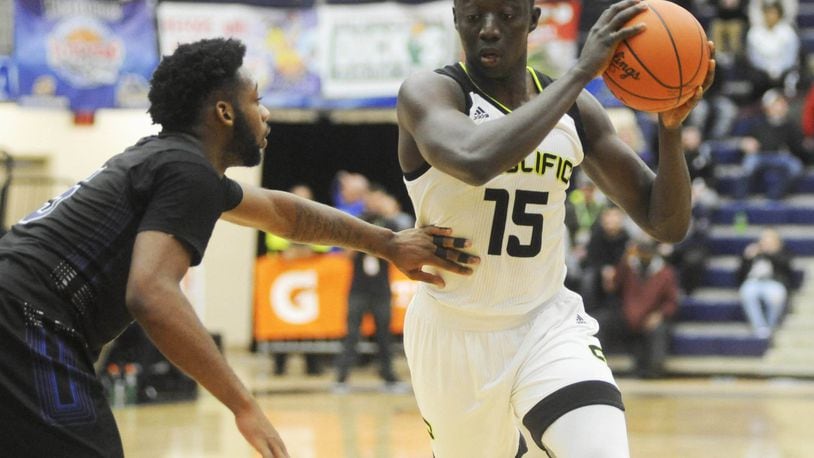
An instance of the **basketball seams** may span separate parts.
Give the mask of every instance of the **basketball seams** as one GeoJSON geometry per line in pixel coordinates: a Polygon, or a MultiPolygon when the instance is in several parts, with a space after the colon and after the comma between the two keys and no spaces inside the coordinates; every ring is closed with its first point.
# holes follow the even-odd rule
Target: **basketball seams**
{"type": "MultiPolygon", "coordinates": [[[[660,98],[658,97],[648,97],[638,93],[632,92],[619,83],[613,75],[607,73],[606,77],[614,86],[617,90],[626,94],[632,97],[653,102],[670,102],[676,99],[674,96],[660,98]]],[[[628,51],[633,52],[626,40],[623,42],[628,51]]],[[[671,87],[659,82],[664,87],[670,89],[676,89],[671,87]]],[[[656,79],[654,75],[653,77],[654,81],[656,79]]]]}
{"type": "MultiPolygon", "coordinates": [[[[678,106],[691,98],[704,75],[705,64],[709,59],[705,34],[697,19],[680,6],[673,3],[662,5],[662,0],[648,0],[649,11],[643,20],[651,27],[646,39],[638,36],[619,43],[612,65],[613,69],[607,69],[602,75],[613,94],[629,107],[643,111],[660,112],[678,106]],[[667,39],[674,52],[670,56],[667,39]],[[680,85],[665,84],[675,81],[680,85]]],[[[630,20],[628,25],[634,22],[635,18],[630,20]]]]}
{"type": "MultiPolygon", "coordinates": [[[[627,40],[622,40],[627,49],[635,59],[641,66],[643,70],[647,72],[648,75],[650,75],[654,82],[657,83],[663,87],[669,89],[680,89],[680,86],[675,86],[669,85],[663,82],[644,64],[635,51],[630,45],[627,40]]],[[[680,64],[679,62],[679,72],[680,70],[680,64]]],[[[680,62],[680,59],[676,59],[679,61],[680,62]]],[[[678,79],[681,81],[681,78],[678,79]]]]}
{"type": "MultiPolygon", "coordinates": [[[[681,56],[678,51],[678,47],[676,44],[672,31],[667,24],[662,15],[654,6],[651,2],[648,6],[653,12],[662,24],[666,32],[672,46],[678,67],[679,83],[677,101],[682,100],[684,85],[684,79],[681,56]]],[[[643,67],[645,67],[643,63],[643,67]]]]}
{"type": "Polygon", "coordinates": [[[707,61],[708,59],[704,57],[706,53],[704,48],[708,45],[704,38],[705,34],[702,27],[701,27],[700,23],[697,22],[695,23],[696,29],[699,35],[699,40],[701,48],[700,57],[697,65],[692,75],[687,81],[694,81],[698,75],[706,59],[707,61]]]}
{"type": "Polygon", "coordinates": [[[612,76],[608,80],[613,84],[615,88],[620,91],[633,97],[643,100],[663,102],[671,101],[676,98],[673,96],[662,98],[650,97],[644,96],[640,94],[632,92],[627,89],[619,84],[612,76]]]}

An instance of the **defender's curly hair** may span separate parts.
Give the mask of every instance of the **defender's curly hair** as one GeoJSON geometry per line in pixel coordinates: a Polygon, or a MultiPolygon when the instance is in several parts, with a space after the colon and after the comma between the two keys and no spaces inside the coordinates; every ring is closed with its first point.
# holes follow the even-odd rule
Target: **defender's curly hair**
{"type": "Polygon", "coordinates": [[[192,43],[179,45],[174,54],[164,57],[153,74],[149,94],[150,106],[148,110],[154,124],[159,124],[166,130],[175,130],[186,131],[197,123],[200,109],[205,101],[215,90],[224,89],[230,91],[236,89],[238,82],[237,71],[242,65],[246,50],[245,46],[240,40],[216,38],[202,40],[192,43]]]}

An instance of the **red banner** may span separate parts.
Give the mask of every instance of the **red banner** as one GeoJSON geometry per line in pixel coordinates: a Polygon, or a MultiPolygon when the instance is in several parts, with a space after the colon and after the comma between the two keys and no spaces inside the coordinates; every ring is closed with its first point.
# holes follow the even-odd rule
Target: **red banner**
{"type": "MultiPolygon", "coordinates": [[[[258,341],[309,339],[340,339],[346,335],[347,301],[352,272],[352,262],[343,254],[328,254],[299,259],[285,259],[277,255],[265,255],[257,259],[255,270],[254,316],[254,337],[258,341]]],[[[392,310],[391,331],[397,334],[402,333],[406,308],[413,296],[416,284],[396,269],[391,267],[392,310]]],[[[362,331],[364,335],[371,335],[375,327],[370,316],[366,316],[363,322],[362,331]]]]}

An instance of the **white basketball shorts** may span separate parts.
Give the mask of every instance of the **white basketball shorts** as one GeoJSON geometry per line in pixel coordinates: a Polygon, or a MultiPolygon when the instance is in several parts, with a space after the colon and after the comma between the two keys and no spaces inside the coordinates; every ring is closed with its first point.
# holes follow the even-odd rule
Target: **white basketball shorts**
{"type": "Polygon", "coordinates": [[[525,316],[505,318],[468,314],[439,303],[420,290],[408,308],[404,332],[404,343],[417,403],[426,424],[436,458],[513,458],[526,447],[519,428],[525,428],[536,444],[527,444],[532,449],[542,449],[541,437],[548,425],[567,412],[587,405],[608,404],[623,408],[619,392],[595,334],[599,328],[597,322],[585,313],[582,298],[564,287],[559,293],[525,316]]]}

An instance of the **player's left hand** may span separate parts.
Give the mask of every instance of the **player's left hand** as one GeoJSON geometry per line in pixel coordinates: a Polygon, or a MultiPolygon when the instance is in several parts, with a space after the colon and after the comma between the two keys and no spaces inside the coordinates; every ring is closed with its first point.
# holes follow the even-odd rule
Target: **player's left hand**
{"type": "Polygon", "coordinates": [[[388,258],[396,267],[411,279],[431,283],[440,287],[444,287],[444,280],[438,275],[422,271],[422,266],[429,265],[441,268],[459,274],[468,275],[472,273],[472,269],[467,265],[477,265],[481,260],[476,256],[466,253],[462,250],[471,246],[471,241],[466,239],[452,236],[452,229],[433,226],[426,226],[421,228],[404,230],[396,233],[391,242],[388,258]]]}
{"type": "MultiPolygon", "coordinates": [[[[680,128],[683,122],[692,110],[703,97],[704,93],[707,91],[714,81],[716,66],[716,61],[712,58],[710,58],[708,70],[703,85],[697,88],[695,94],[684,104],[671,110],[660,113],[659,117],[662,126],[668,129],[675,129],[680,128]]],[[[709,56],[714,56],[714,43],[708,40],[709,52],[709,56]]]]}

